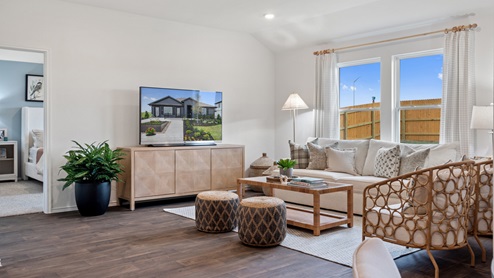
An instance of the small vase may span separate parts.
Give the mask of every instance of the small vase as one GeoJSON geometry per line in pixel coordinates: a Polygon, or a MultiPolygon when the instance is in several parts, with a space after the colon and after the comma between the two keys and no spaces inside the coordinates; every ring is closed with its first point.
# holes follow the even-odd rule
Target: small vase
{"type": "Polygon", "coordinates": [[[288,177],[292,177],[293,175],[293,168],[290,168],[286,169],[280,169],[280,175],[284,175],[288,177]]]}

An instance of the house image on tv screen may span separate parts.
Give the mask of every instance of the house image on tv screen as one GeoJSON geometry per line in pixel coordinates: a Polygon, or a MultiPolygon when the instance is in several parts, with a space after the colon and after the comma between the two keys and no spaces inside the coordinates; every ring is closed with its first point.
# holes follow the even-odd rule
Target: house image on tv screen
{"type": "Polygon", "coordinates": [[[222,96],[221,92],[208,92],[193,90],[167,89],[161,88],[141,88],[141,122],[140,126],[141,138],[141,144],[167,144],[180,143],[188,141],[220,141],[222,137],[222,96]]]}
{"type": "Polygon", "coordinates": [[[153,117],[158,117],[175,118],[179,117],[194,118],[195,115],[199,115],[210,116],[215,114],[216,106],[201,102],[191,97],[187,98],[174,98],[170,96],[167,96],[163,98],[154,102],[150,103],[151,109],[153,117]]]}

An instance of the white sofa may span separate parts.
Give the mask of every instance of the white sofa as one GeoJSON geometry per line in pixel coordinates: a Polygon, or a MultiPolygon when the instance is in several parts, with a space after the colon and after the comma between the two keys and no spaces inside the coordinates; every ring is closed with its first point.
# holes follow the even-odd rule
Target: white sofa
{"type": "MultiPolygon", "coordinates": [[[[335,165],[326,165],[326,170],[302,169],[294,169],[294,176],[322,178],[328,182],[347,183],[354,185],[353,192],[353,210],[355,214],[362,214],[363,196],[363,191],[365,187],[371,184],[385,180],[388,177],[383,177],[375,176],[376,161],[376,155],[380,149],[384,150],[400,145],[400,168],[407,169],[411,172],[417,168],[430,167],[453,161],[457,161],[461,160],[461,156],[458,143],[438,144],[404,144],[371,139],[372,140],[339,140],[324,138],[308,138],[307,142],[317,142],[318,146],[327,148],[331,146],[335,149],[352,150],[354,153],[354,163],[355,173],[350,173],[331,171],[327,170],[333,168],[340,169],[344,161],[338,157],[336,162],[329,159],[328,162],[335,165]],[[416,165],[410,165],[417,162],[409,159],[419,152],[428,152],[428,156],[416,165]]],[[[321,208],[346,212],[346,192],[338,192],[336,193],[325,194],[321,196],[321,208]]],[[[288,202],[312,206],[312,195],[282,190],[274,189],[272,194],[288,202]]],[[[301,151],[306,145],[289,144],[301,151]]],[[[292,151],[292,159],[297,160],[297,156],[293,157],[292,151]]],[[[388,200],[389,203],[394,200],[388,200]]],[[[310,159],[312,163],[312,156],[310,159]]]]}

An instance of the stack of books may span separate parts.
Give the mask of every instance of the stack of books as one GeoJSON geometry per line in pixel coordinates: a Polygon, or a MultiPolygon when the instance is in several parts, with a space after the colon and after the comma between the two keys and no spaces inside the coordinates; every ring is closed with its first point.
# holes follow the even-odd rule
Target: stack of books
{"type": "Polygon", "coordinates": [[[313,189],[320,188],[325,188],[328,186],[324,180],[320,178],[304,177],[300,177],[296,178],[293,178],[288,184],[288,185],[301,187],[313,189]]]}

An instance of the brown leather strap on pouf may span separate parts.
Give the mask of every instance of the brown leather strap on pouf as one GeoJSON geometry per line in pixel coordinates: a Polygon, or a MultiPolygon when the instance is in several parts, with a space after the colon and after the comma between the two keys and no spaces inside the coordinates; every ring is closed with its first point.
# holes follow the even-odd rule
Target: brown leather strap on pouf
{"type": "Polygon", "coordinates": [[[202,192],[197,195],[195,202],[196,228],[200,231],[212,233],[229,232],[233,230],[236,226],[236,216],[239,204],[239,199],[237,194],[225,191],[205,191],[207,192],[202,192]]]}
{"type": "Polygon", "coordinates": [[[238,215],[239,227],[239,237],[243,244],[252,246],[263,247],[279,245],[285,238],[287,229],[286,216],[286,207],[284,201],[278,198],[261,196],[261,197],[244,198],[240,204],[238,215]]]}

